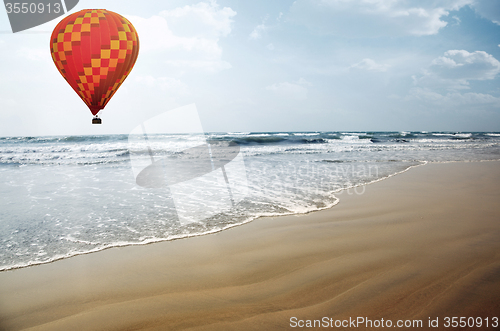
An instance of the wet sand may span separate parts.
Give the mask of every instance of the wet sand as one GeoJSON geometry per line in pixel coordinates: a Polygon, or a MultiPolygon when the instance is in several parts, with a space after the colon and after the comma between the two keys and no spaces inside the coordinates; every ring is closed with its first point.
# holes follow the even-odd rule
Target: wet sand
{"type": "Polygon", "coordinates": [[[428,164],[376,183],[353,190],[339,193],[340,203],[331,209],[303,215],[260,219],[216,234],[148,245],[109,249],[101,252],[79,256],[47,264],[0,273],[0,330],[265,330],[300,329],[299,324],[315,320],[334,322],[364,317],[374,321],[422,320],[423,329],[428,329],[429,318],[438,321],[439,329],[444,329],[445,317],[478,317],[487,318],[500,317],[500,162],[428,164]]]}

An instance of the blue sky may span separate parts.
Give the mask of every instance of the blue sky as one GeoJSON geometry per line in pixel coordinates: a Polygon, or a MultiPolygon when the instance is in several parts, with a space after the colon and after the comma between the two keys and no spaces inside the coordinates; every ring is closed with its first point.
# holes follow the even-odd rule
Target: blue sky
{"type": "Polygon", "coordinates": [[[393,0],[199,1],[105,1],[81,0],[71,12],[87,8],[106,8],[127,17],[137,29],[141,44],[138,60],[132,72],[102,113],[103,125],[90,125],[92,114],[57,71],[50,57],[49,37],[59,18],[23,33],[12,34],[5,10],[0,10],[0,136],[128,133],[142,121],[174,108],[195,102],[205,131],[403,131],[500,131],[500,0],[393,0]]]}

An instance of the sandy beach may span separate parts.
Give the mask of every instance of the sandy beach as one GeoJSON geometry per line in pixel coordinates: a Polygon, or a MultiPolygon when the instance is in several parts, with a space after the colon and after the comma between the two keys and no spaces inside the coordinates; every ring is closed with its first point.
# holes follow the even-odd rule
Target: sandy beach
{"type": "Polygon", "coordinates": [[[484,162],[426,164],[379,182],[338,194],[341,203],[331,209],[298,216],[263,218],[216,234],[148,245],[115,248],[37,266],[0,272],[0,330],[275,330],[298,329],[309,320],[329,321],[329,327],[343,321],[360,317],[374,321],[391,320],[394,327],[398,321],[422,321],[425,330],[430,320],[437,320],[439,329],[445,329],[445,317],[481,317],[482,323],[492,323],[494,317],[500,318],[500,161],[484,162]]]}

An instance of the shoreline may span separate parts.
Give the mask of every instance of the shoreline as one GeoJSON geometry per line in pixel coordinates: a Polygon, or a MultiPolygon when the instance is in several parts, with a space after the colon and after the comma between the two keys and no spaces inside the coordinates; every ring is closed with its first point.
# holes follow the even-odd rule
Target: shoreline
{"type": "Polygon", "coordinates": [[[401,171],[374,180],[366,183],[358,184],[336,190],[331,193],[336,200],[331,205],[321,208],[301,213],[300,212],[271,215],[267,215],[257,216],[241,223],[232,224],[224,228],[201,233],[188,234],[186,235],[173,238],[162,238],[147,240],[140,242],[115,243],[102,248],[98,248],[85,252],[79,252],[69,255],[55,257],[48,261],[36,262],[23,265],[17,265],[0,269],[0,274],[3,272],[27,268],[48,264],[82,255],[98,253],[109,249],[126,247],[131,246],[137,246],[148,245],[203,236],[216,234],[217,233],[228,230],[234,227],[242,226],[249,223],[262,218],[271,218],[287,216],[301,215],[305,215],[326,210],[333,208],[340,203],[340,199],[334,194],[342,194],[342,192],[373,184],[390,178],[399,175],[417,167],[423,166],[429,163],[443,163],[466,162],[477,162],[500,161],[500,160],[480,160],[476,161],[454,161],[438,162],[418,161],[422,163],[411,166],[401,171]]]}
{"type": "Polygon", "coordinates": [[[500,210],[496,205],[500,198],[500,161],[483,162],[430,163],[368,185],[364,195],[342,195],[340,203],[333,208],[303,214],[262,218],[209,235],[104,250],[34,266],[0,272],[0,329],[15,330],[32,327],[36,330],[99,329],[201,329],[206,330],[263,329],[289,329],[292,315],[304,320],[324,317],[341,318],[364,316],[372,318],[420,318],[426,322],[428,317],[461,316],[476,317],[500,311],[500,242],[496,239],[500,233],[500,210]]]}
{"type": "Polygon", "coordinates": [[[334,195],[337,194],[342,194],[342,192],[360,187],[374,184],[378,182],[383,181],[411,170],[411,169],[429,164],[465,163],[484,162],[500,162],[500,160],[476,160],[454,161],[444,161],[440,162],[426,161],[419,161],[421,164],[410,166],[403,170],[387,176],[372,181],[367,183],[358,184],[337,190],[332,192],[337,200],[332,204],[326,207],[309,211],[302,213],[293,213],[274,215],[269,215],[257,216],[241,223],[232,224],[224,228],[201,233],[189,234],[172,238],[161,238],[143,241],[144,242],[129,242],[121,244],[117,243],[101,248],[97,248],[86,252],[79,252],[65,256],[56,257],[48,261],[36,262],[23,265],[10,266],[0,270],[0,273],[15,270],[33,267],[52,263],[82,255],[92,254],[111,249],[132,246],[140,246],[185,239],[215,234],[224,231],[228,230],[234,227],[242,226],[259,219],[264,218],[271,218],[298,215],[305,215],[326,210],[333,208],[340,203],[340,199],[334,195]]]}

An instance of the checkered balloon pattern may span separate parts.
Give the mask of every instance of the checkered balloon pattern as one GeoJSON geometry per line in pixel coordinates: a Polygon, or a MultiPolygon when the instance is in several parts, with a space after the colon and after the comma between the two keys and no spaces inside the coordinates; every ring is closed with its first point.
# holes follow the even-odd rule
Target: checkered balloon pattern
{"type": "Polygon", "coordinates": [[[137,59],[139,48],[139,41],[137,33],[132,24],[124,17],[116,13],[102,9],[86,9],[67,16],[55,27],[51,37],[50,47],[53,60],[59,71],[66,80],[88,106],[94,116],[103,109],[131,71],[137,59]]]}

